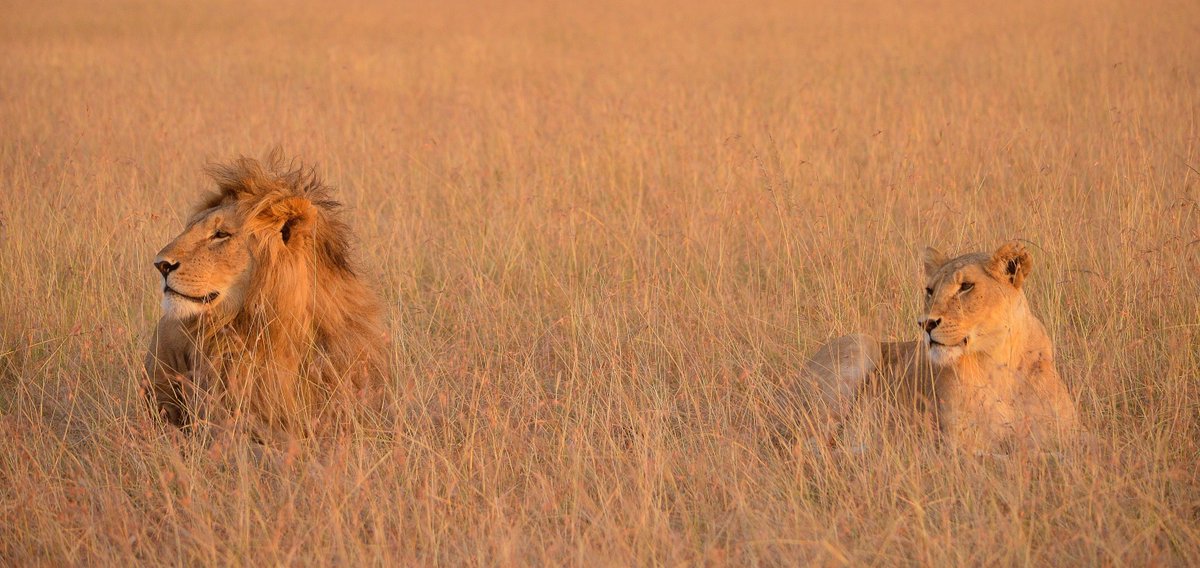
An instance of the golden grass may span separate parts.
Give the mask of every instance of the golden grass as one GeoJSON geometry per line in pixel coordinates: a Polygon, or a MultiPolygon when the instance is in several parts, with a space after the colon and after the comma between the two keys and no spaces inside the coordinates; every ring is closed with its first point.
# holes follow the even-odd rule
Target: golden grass
{"type": "Polygon", "coordinates": [[[1194,2],[998,2],[992,5],[934,0],[897,7],[885,2],[633,3],[366,4],[189,3],[169,8],[134,2],[0,7],[0,564],[702,564],[1200,564],[1200,94],[1200,6],[1194,2]],[[351,208],[362,263],[389,305],[395,420],[272,466],[258,465],[234,444],[209,446],[179,438],[149,421],[136,389],[158,295],[151,259],[207,183],[199,170],[205,161],[261,152],[276,144],[319,165],[351,208]],[[1009,238],[1025,239],[1037,258],[1029,296],[1057,342],[1060,368],[1101,448],[1080,459],[958,457],[916,434],[890,436],[864,453],[817,454],[771,442],[774,395],[823,339],[852,330],[912,338],[919,297],[917,250],[926,243],[957,251],[990,248],[1009,238]]]}

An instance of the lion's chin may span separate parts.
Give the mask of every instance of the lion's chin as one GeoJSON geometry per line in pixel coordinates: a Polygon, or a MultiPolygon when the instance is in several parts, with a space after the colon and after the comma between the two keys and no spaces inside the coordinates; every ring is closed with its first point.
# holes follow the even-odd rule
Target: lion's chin
{"type": "Polygon", "coordinates": [[[207,312],[214,306],[212,302],[205,303],[193,301],[168,292],[163,294],[161,305],[164,317],[177,320],[184,320],[192,318],[207,312]]]}

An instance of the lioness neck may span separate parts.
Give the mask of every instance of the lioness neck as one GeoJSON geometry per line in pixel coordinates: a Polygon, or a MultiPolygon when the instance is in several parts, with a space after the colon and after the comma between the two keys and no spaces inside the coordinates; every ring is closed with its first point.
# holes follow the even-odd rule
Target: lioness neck
{"type": "Polygon", "coordinates": [[[1029,378],[1024,375],[1031,361],[1052,361],[1052,351],[1049,339],[1042,325],[1029,309],[1025,299],[1021,298],[1014,306],[1009,319],[1010,325],[999,334],[988,338],[989,344],[988,348],[962,355],[954,364],[943,367],[937,374],[938,391],[949,398],[941,402],[951,402],[972,391],[984,391],[1007,398],[1014,395],[1029,378]]]}
{"type": "Polygon", "coordinates": [[[1039,319],[1032,314],[1025,299],[1021,298],[1013,307],[1006,328],[991,339],[989,347],[973,354],[977,359],[990,360],[990,365],[1009,365],[1018,364],[1030,349],[1040,350],[1049,347],[1045,330],[1039,319]]]}

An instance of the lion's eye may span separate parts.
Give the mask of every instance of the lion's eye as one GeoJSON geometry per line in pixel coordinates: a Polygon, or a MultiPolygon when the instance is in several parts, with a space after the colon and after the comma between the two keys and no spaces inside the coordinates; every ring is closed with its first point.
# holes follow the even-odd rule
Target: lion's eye
{"type": "Polygon", "coordinates": [[[219,230],[214,232],[211,238],[214,240],[218,240],[227,238],[231,236],[230,233],[223,231],[219,230]]]}
{"type": "Polygon", "coordinates": [[[933,290],[930,286],[925,289],[925,293],[927,297],[931,297],[933,294],[933,290]]]}
{"type": "Polygon", "coordinates": [[[963,293],[968,292],[974,288],[974,283],[968,282],[963,282],[960,287],[959,293],[963,293]]]}

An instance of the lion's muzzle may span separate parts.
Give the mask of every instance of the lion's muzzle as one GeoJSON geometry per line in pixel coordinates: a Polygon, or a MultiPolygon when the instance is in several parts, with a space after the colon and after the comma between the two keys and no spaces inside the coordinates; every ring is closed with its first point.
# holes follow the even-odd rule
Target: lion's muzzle
{"type": "Polygon", "coordinates": [[[166,280],[170,273],[179,268],[180,264],[179,262],[172,263],[171,261],[163,259],[157,259],[154,263],[154,265],[166,280]]]}

